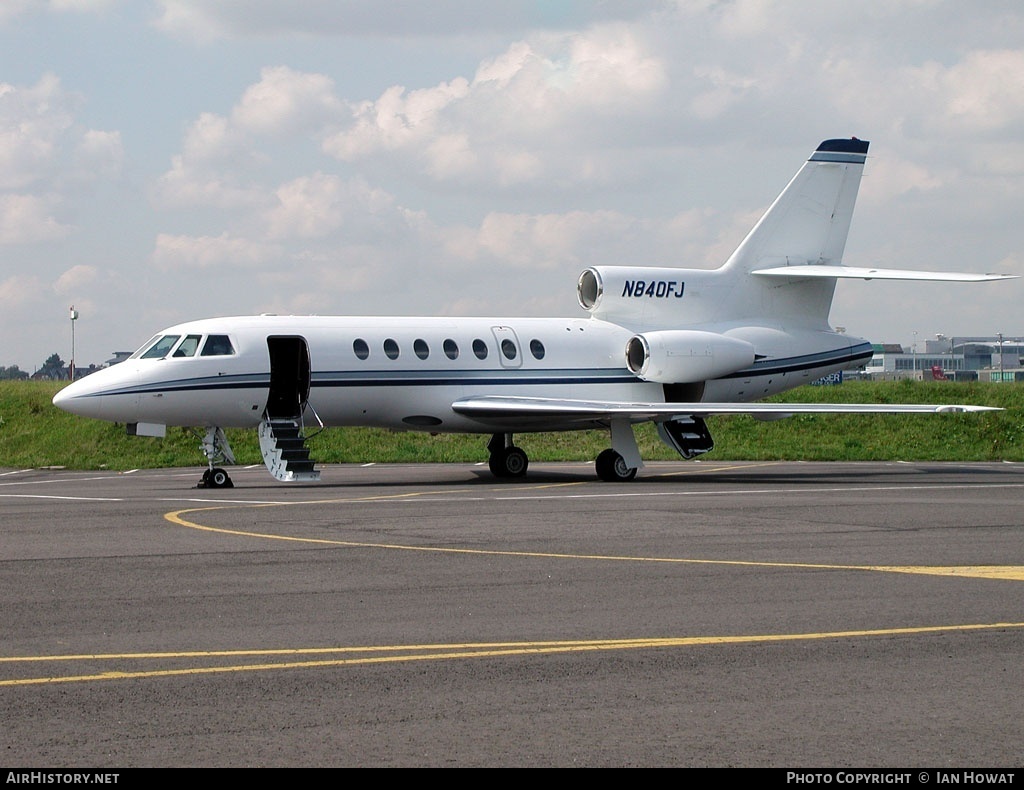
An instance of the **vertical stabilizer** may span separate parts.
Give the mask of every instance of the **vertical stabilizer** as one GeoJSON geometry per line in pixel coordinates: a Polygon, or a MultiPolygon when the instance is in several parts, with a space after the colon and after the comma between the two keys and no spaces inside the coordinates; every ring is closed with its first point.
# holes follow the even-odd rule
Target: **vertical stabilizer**
{"type": "Polygon", "coordinates": [[[727,261],[723,269],[747,271],[770,266],[812,264],[840,265],[844,251],[869,143],[856,138],[826,140],[821,143],[727,261]]]}

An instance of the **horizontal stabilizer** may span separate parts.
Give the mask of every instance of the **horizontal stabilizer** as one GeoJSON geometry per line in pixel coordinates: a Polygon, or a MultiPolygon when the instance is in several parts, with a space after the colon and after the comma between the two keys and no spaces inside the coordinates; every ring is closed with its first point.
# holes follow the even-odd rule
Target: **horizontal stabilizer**
{"type": "Polygon", "coordinates": [[[806,264],[802,265],[796,264],[751,271],[756,275],[775,277],[806,278],[841,278],[870,280],[874,279],[927,281],[966,282],[976,282],[1012,279],[1020,276],[1009,274],[925,271],[897,269],[882,269],[836,265],[806,264]]]}
{"type": "Polygon", "coordinates": [[[594,401],[520,396],[480,396],[460,399],[451,404],[453,411],[485,422],[494,421],[498,423],[513,418],[517,419],[540,418],[582,423],[615,418],[639,421],[666,419],[679,416],[702,417],[713,415],[746,414],[754,416],[788,416],[794,414],[852,413],[856,414],[909,413],[947,413],[1001,411],[998,407],[945,404],[816,403],[684,403],[594,401]]]}

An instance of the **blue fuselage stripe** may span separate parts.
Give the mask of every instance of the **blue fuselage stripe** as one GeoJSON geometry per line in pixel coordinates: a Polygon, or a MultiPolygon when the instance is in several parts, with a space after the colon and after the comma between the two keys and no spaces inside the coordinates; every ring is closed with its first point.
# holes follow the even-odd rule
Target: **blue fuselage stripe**
{"type": "MultiPolygon", "coordinates": [[[[312,388],[354,388],[418,386],[441,387],[528,386],[532,387],[607,384],[637,384],[642,382],[625,368],[597,369],[561,369],[539,370],[506,369],[449,371],[430,370],[370,371],[329,371],[312,373],[312,388]]],[[[874,351],[869,343],[847,349],[785,358],[759,360],[751,366],[719,378],[725,380],[776,375],[860,362],[870,358],[874,351]]],[[[182,379],[128,386],[115,391],[105,391],[105,395],[138,395],[162,392],[211,392],[270,388],[270,372],[252,374],[182,379]]]]}

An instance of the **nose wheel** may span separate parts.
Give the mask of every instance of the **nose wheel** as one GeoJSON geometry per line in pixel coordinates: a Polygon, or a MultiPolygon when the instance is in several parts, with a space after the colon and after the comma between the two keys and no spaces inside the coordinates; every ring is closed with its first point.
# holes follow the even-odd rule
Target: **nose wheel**
{"type": "Polygon", "coordinates": [[[219,463],[235,464],[235,460],[226,436],[224,432],[219,426],[208,427],[202,441],[202,448],[207,460],[209,467],[203,474],[201,481],[197,484],[197,488],[233,488],[233,483],[225,470],[215,464],[219,463]]]}
{"type": "Polygon", "coordinates": [[[197,486],[199,488],[233,488],[233,483],[225,469],[214,467],[205,471],[200,482],[197,486]]]}

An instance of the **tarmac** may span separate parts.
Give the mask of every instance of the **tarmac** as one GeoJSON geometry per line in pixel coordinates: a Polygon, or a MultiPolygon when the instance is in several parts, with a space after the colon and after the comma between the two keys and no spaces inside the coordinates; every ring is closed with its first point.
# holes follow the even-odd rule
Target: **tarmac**
{"type": "Polygon", "coordinates": [[[502,767],[1021,768],[1024,738],[1024,465],[1001,463],[650,463],[629,483],[600,483],[591,464],[533,464],[525,479],[495,480],[483,465],[327,465],[318,484],[280,484],[259,468],[231,468],[234,489],[197,489],[201,468],[104,472],[0,469],[0,697],[3,715],[0,764],[21,768],[110,770],[151,767],[502,767]]]}

